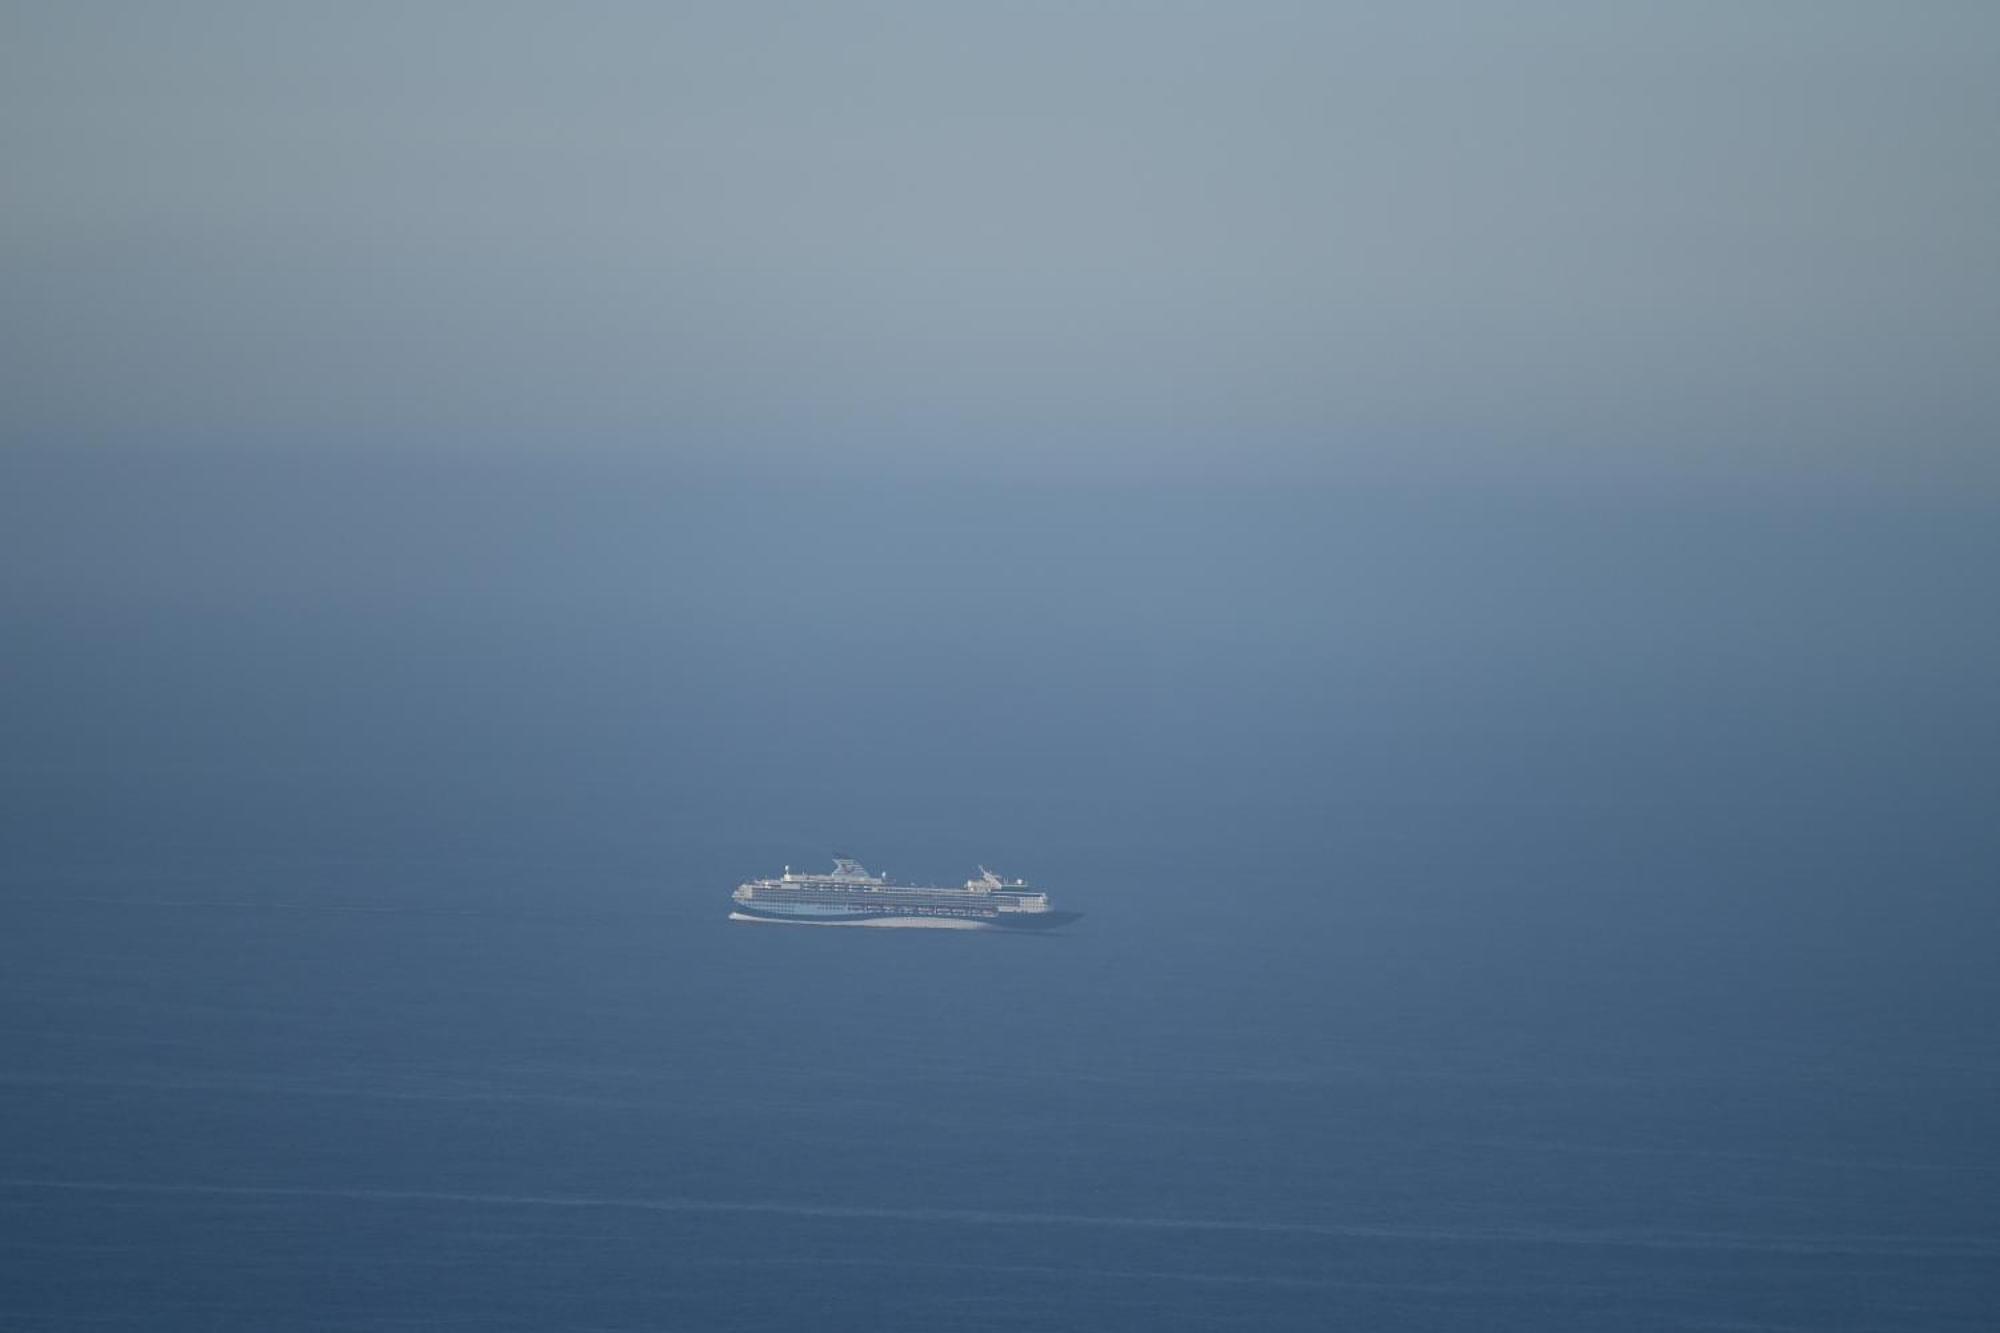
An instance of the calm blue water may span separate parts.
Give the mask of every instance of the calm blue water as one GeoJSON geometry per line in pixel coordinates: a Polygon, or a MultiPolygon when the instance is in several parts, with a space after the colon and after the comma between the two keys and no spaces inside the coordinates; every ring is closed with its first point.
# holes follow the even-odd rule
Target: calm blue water
{"type": "MultiPolygon", "coordinates": [[[[11,605],[33,634],[8,665],[7,831],[0,909],[0,1329],[66,1329],[1989,1329],[2000,1316],[2000,991],[1992,977],[1991,632],[1951,534],[1871,543],[1903,564],[1856,557],[1853,522],[1714,515],[1690,546],[1687,515],[1326,518],[1294,500],[1151,502],[1105,529],[1094,506],[1051,499],[1016,507],[1037,542],[912,562],[896,543],[724,555],[753,504],[626,509],[608,492],[589,521],[545,498],[474,506],[508,534],[423,548],[391,500],[339,502],[376,535],[343,559],[330,524],[258,529],[276,560],[230,562],[250,536],[176,526],[166,574],[141,559],[22,585],[11,605]],[[840,852],[913,879],[965,875],[976,860],[1035,879],[1088,917],[1056,939],[747,927],[723,920],[735,881],[840,852]]],[[[966,508],[903,499],[928,538],[955,530],[966,508]]]]}

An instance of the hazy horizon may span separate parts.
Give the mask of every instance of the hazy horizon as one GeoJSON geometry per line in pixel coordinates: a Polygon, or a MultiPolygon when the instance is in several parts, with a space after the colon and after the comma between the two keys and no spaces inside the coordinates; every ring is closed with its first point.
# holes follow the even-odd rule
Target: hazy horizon
{"type": "Polygon", "coordinates": [[[1145,472],[1550,485],[1607,477],[1630,489],[1691,475],[1710,484],[1993,487],[2000,269],[1990,254],[2000,181],[1990,169],[2000,19],[1984,6],[1759,5],[1253,6],[597,5],[559,15],[522,5],[348,7],[17,5],[0,59],[13,204],[0,224],[6,430],[15,442],[622,451],[763,468],[1129,476],[1145,472]]]}

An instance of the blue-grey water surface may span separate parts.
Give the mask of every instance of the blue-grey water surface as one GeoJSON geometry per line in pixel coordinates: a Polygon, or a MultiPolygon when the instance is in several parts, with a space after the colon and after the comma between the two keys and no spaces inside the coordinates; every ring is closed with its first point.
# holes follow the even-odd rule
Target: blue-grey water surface
{"type": "Polygon", "coordinates": [[[359,469],[305,481],[238,464],[123,489],[51,464],[32,484],[95,504],[96,545],[16,505],[16,541],[38,561],[12,584],[0,969],[0,1327],[7,1329],[1989,1329],[2000,1316],[2000,1050],[1994,1032],[1993,629],[1981,574],[1994,539],[1975,514],[1690,501],[1604,506],[1132,491],[1005,494],[681,490],[656,478],[558,493],[525,481],[359,469]],[[1051,939],[730,925],[732,884],[839,852],[916,880],[1019,872],[1088,915],[1051,939]]]}

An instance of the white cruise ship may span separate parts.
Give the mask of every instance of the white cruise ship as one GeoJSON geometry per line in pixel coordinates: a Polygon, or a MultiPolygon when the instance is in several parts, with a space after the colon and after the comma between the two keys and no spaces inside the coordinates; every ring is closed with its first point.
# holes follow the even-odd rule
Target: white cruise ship
{"type": "Polygon", "coordinates": [[[1082,913],[1054,910],[1046,893],[1031,889],[1022,879],[1006,880],[981,867],[980,876],[959,887],[900,885],[883,876],[871,875],[857,860],[837,858],[832,873],[797,873],[787,868],[781,876],[747,881],[734,890],[730,920],[795,924],[976,930],[1045,931],[1076,920],[1082,913]]]}

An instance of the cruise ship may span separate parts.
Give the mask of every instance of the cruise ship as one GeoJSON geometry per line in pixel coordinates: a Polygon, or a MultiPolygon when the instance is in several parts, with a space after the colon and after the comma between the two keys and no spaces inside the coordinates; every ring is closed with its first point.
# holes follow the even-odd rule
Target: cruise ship
{"type": "Polygon", "coordinates": [[[867,871],[857,860],[838,858],[832,873],[796,873],[787,868],[781,876],[744,882],[734,892],[730,920],[797,924],[977,930],[1045,931],[1077,920],[1082,913],[1053,910],[1046,892],[1032,890],[1023,880],[1005,880],[982,867],[980,876],[959,887],[901,885],[867,871]]]}

